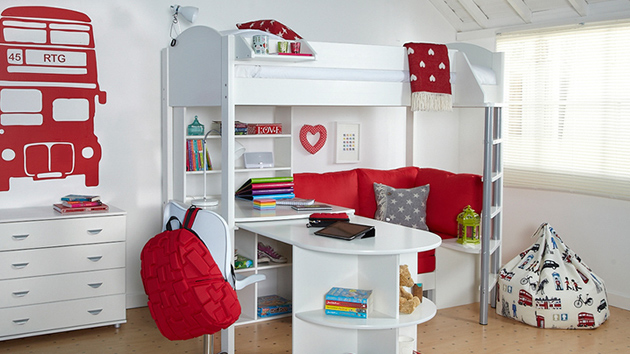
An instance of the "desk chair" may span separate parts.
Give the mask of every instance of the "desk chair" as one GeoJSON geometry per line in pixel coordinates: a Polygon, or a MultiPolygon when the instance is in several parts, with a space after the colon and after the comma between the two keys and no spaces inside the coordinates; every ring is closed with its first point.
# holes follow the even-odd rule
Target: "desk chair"
{"type": "MultiPolygon", "coordinates": [[[[256,274],[245,277],[233,276],[232,264],[234,256],[234,252],[231,235],[229,228],[226,222],[220,215],[215,212],[207,210],[200,210],[197,215],[193,224],[192,228],[204,243],[224,276],[235,290],[240,290],[249,285],[266,279],[265,275],[261,274],[256,274]]],[[[166,204],[163,215],[163,232],[166,228],[166,224],[173,215],[179,220],[183,222],[188,206],[182,203],[174,201],[171,201],[166,204]]],[[[213,341],[214,337],[207,333],[204,337],[204,354],[211,354],[214,346],[213,341]]],[[[175,229],[179,225],[172,225],[175,229]]]]}

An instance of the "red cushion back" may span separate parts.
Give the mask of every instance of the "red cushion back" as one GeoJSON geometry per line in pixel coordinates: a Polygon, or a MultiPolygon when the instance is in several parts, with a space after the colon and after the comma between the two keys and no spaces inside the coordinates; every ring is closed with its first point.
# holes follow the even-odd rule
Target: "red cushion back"
{"type": "Polygon", "coordinates": [[[457,237],[457,223],[456,218],[468,204],[480,215],[482,210],[483,187],[481,176],[473,174],[456,174],[446,171],[428,168],[420,168],[417,175],[416,182],[416,186],[430,184],[430,190],[427,202],[427,225],[430,231],[440,233],[443,237],[447,235],[453,237],[457,237]]]}
{"type": "Polygon", "coordinates": [[[358,210],[357,179],[357,174],[356,170],[350,170],[348,171],[321,173],[298,173],[294,174],[294,192],[296,197],[310,199],[314,199],[318,202],[326,203],[358,210]]]}
{"type": "Polygon", "coordinates": [[[359,169],[357,173],[358,177],[358,189],[359,209],[355,214],[373,219],[377,208],[373,186],[374,182],[397,188],[411,188],[416,186],[415,182],[418,168],[412,166],[389,170],[359,169]]]}

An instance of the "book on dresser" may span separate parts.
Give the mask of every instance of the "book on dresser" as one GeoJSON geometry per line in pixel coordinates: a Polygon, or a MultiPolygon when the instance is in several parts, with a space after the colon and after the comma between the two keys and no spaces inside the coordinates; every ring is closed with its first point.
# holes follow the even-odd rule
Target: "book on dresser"
{"type": "Polygon", "coordinates": [[[372,305],[372,290],[367,290],[337,287],[333,287],[325,296],[324,310],[327,315],[331,315],[361,318],[368,318],[372,305]]]}

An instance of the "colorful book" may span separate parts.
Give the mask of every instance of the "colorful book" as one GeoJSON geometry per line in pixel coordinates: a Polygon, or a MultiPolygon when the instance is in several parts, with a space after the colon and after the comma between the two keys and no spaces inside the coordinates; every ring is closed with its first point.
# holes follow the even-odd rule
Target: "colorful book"
{"type": "Polygon", "coordinates": [[[277,295],[270,295],[258,297],[257,304],[257,311],[258,317],[262,318],[267,317],[291,313],[292,311],[292,306],[291,301],[277,295]]]}
{"type": "Polygon", "coordinates": [[[242,195],[236,195],[237,198],[248,200],[265,199],[265,198],[270,199],[280,199],[291,198],[295,197],[294,193],[286,193],[282,194],[274,194],[258,195],[254,196],[250,195],[246,195],[240,196],[242,195]]]}
{"type": "Polygon", "coordinates": [[[325,305],[325,309],[328,310],[338,311],[349,312],[364,313],[368,313],[368,308],[345,307],[341,306],[337,306],[325,305]]]}
{"type": "Polygon", "coordinates": [[[73,194],[69,194],[61,198],[61,201],[87,201],[91,202],[100,200],[100,196],[96,195],[89,195],[73,194]]]}
{"type": "Polygon", "coordinates": [[[101,204],[97,206],[87,207],[67,207],[60,203],[56,203],[58,204],[53,204],[53,209],[58,212],[63,214],[68,213],[76,213],[89,212],[102,211],[106,211],[110,208],[105,204],[101,204]]]}
{"type": "Polygon", "coordinates": [[[102,202],[98,201],[62,201],[62,205],[66,207],[75,208],[91,207],[98,206],[102,204],[102,202]]]}
{"type": "Polygon", "coordinates": [[[326,300],[325,303],[326,306],[349,307],[354,308],[367,308],[367,303],[348,302],[344,301],[326,300]]]}
{"type": "Polygon", "coordinates": [[[264,189],[285,188],[293,188],[294,186],[294,182],[292,181],[290,182],[279,182],[275,183],[271,182],[263,183],[256,183],[251,185],[251,189],[255,190],[258,189],[264,189]]]}
{"type": "Polygon", "coordinates": [[[333,287],[329,291],[325,296],[325,300],[329,300],[349,302],[368,304],[368,307],[371,299],[372,290],[366,290],[349,288],[333,287]]]}
{"type": "Polygon", "coordinates": [[[293,193],[295,189],[291,188],[280,188],[278,189],[256,189],[249,191],[239,193],[239,195],[259,195],[274,194],[278,194],[293,193]]]}
{"type": "Polygon", "coordinates": [[[258,186],[254,187],[254,185],[265,183],[285,183],[289,182],[293,183],[293,176],[288,176],[286,177],[269,177],[251,178],[245,182],[242,186],[237,189],[236,193],[244,191],[250,189],[270,189],[266,186],[258,186]]]}
{"type": "Polygon", "coordinates": [[[331,310],[325,309],[325,314],[330,315],[341,316],[359,318],[366,318],[368,317],[367,313],[363,313],[351,312],[341,311],[331,310]]]}

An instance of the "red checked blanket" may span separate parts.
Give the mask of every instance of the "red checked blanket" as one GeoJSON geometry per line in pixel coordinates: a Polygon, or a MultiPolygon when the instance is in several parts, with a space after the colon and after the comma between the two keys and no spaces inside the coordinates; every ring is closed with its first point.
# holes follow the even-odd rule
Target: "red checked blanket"
{"type": "Polygon", "coordinates": [[[404,46],[407,50],[410,75],[410,82],[412,94],[412,98],[411,107],[413,111],[448,111],[452,110],[451,86],[450,81],[450,67],[447,46],[442,44],[422,43],[406,43],[404,46]]]}

